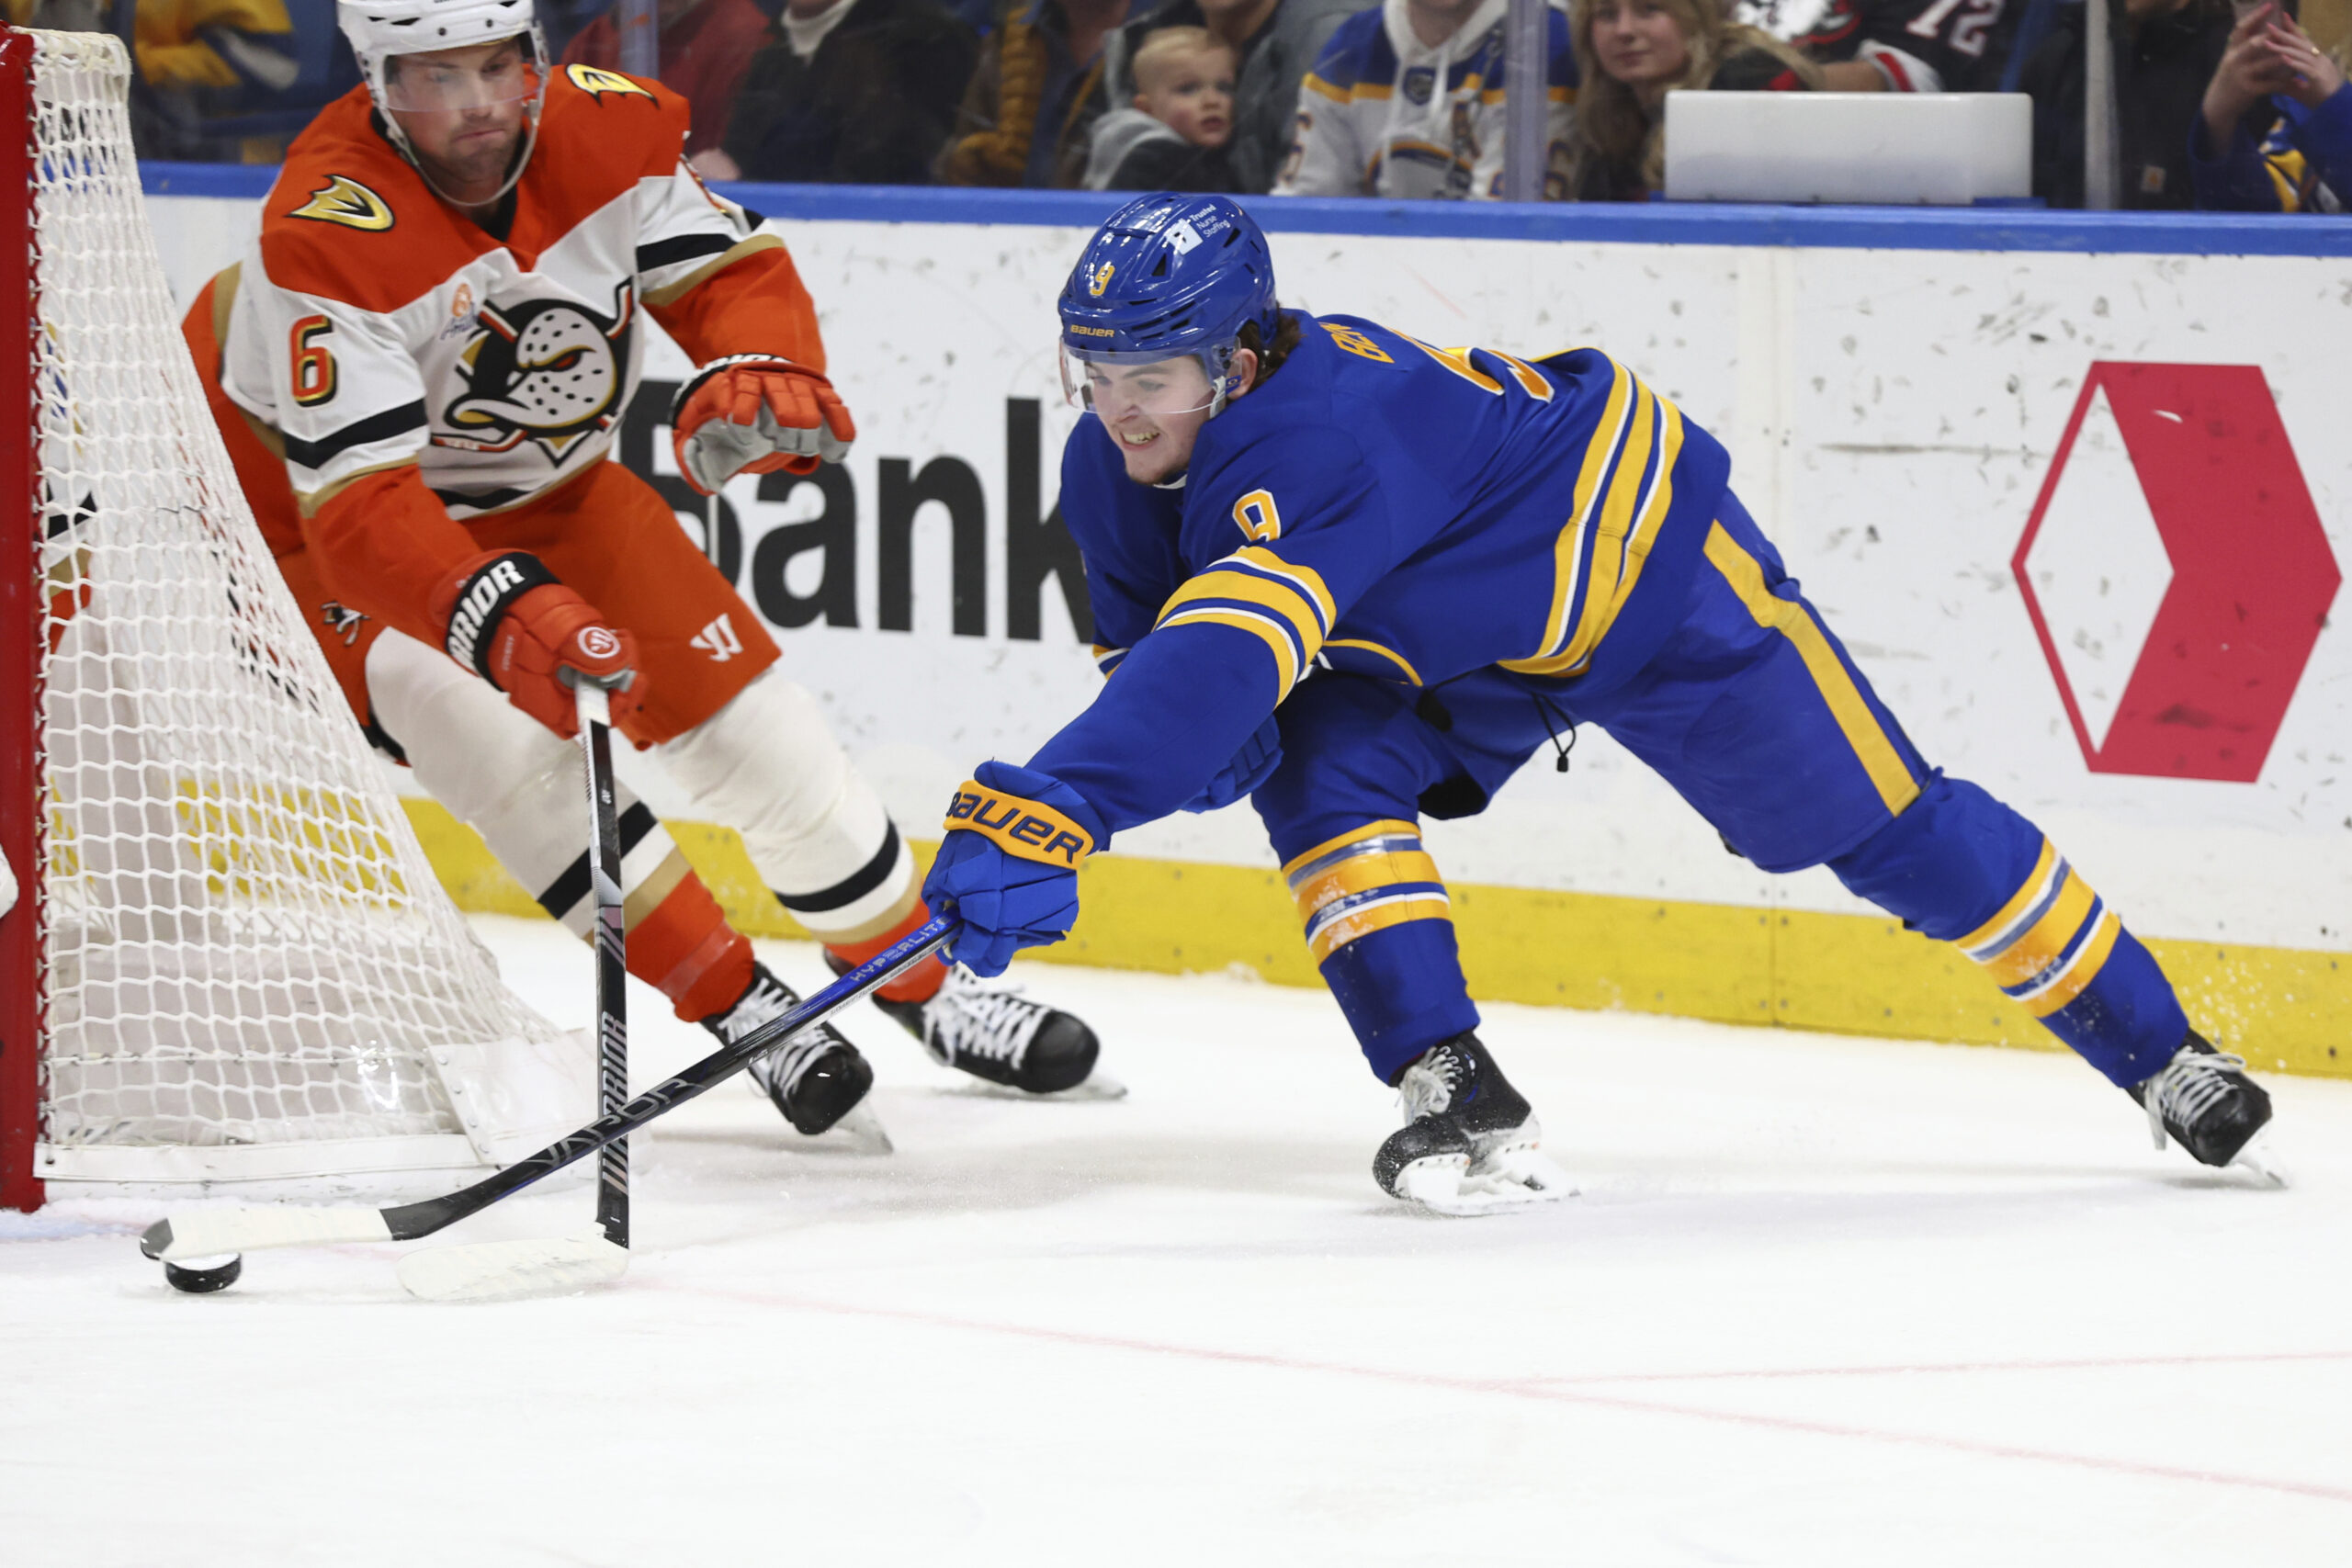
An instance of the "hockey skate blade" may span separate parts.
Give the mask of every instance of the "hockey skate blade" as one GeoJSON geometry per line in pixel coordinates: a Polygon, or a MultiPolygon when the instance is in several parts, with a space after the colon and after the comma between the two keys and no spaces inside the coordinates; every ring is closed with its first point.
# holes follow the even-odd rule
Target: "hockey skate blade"
{"type": "Polygon", "coordinates": [[[805,1152],[869,1156],[888,1156],[894,1152],[894,1144],[872,1107],[870,1093],[822,1133],[799,1137],[797,1145],[805,1152]]]}
{"type": "Polygon", "coordinates": [[[628,1269],[629,1253],[600,1236],[501,1241],[424,1248],[401,1258],[396,1273],[402,1287],[419,1299],[439,1302],[490,1302],[578,1292],[619,1278],[628,1269]]]}
{"type": "Polygon", "coordinates": [[[2229,1168],[2245,1173],[2256,1185],[2282,1190],[2290,1185],[2290,1174],[2287,1166],[2279,1159],[2267,1128],[2264,1127],[2234,1156],[2229,1168]]]}
{"type": "Polygon", "coordinates": [[[978,1097],[1023,1102],[1108,1101],[1125,1098],[1129,1091],[1125,1083],[1096,1070],[1085,1079],[1067,1089],[1043,1093],[1036,1093],[1008,1085],[975,1078],[958,1087],[960,1091],[978,1097]]]}
{"type": "Polygon", "coordinates": [[[1462,1155],[1437,1156],[1412,1162],[1397,1178],[1398,1197],[1432,1212],[1451,1217],[1476,1217],[1575,1196],[1576,1190],[1563,1170],[1532,1146],[1497,1152],[1473,1163],[1462,1155]]]}
{"type": "Polygon", "coordinates": [[[170,1262],[272,1248],[356,1242],[380,1242],[393,1239],[379,1210],[370,1208],[277,1205],[184,1211],[157,1221],[143,1233],[140,1247],[148,1258],[170,1262]]]}

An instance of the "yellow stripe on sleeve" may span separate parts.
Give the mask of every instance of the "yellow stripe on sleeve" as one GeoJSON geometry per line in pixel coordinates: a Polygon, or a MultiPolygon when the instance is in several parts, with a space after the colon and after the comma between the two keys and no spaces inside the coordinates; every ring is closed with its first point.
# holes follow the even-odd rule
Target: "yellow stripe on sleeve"
{"type": "Polygon", "coordinates": [[[1425,683],[1413,665],[1396,650],[1368,640],[1352,638],[1330,638],[1323,645],[1327,648],[1346,648],[1366,651],[1382,657],[1395,664],[1409,683],[1418,686],[1425,683]]]}
{"type": "Polygon", "coordinates": [[[1326,630],[1336,622],[1337,616],[1334,600],[1320,574],[1311,568],[1289,563],[1261,544],[1241,547],[1225,559],[1243,562],[1260,570],[1278,576],[1291,582],[1311,600],[1326,630]]]}
{"type": "Polygon", "coordinates": [[[1302,80],[1302,88],[1323,96],[1331,101],[1341,104],[1349,102],[1348,93],[1309,71],[1302,80]]]}
{"type": "Polygon", "coordinates": [[[1159,624],[1167,625],[1181,613],[1210,602],[1235,601],[1264,610],[1292,629],[1297,639],[1295,654],[1301,665],[1312,659],[1323,641],[1323,630],[1314,607],[1294,586],[1245,573],[1212,570],[1190,580],[1171,596],[1162,610],[1159,624]]]}
{"type": "Polygon", "coordinates": [[[1921,791],[1819,626],[1798,602],[1778,598],[1766,589],[1760,566],[1718,523],[1712,524],[1703,551],[1760,626],[1778,630],[1793,643],[1836,720],[1891,813],[1900,814],[1921,791]]]}
{"type": "Polygon", "coordinates": [[[1287,695],[1297,681],[1301,668],[1295,648],[1283,626],[1264,614],[1222,605],[1184,608],[1161,619],[1162,627],[1186,624],[1210,624],[1227,626],[1257,636],[1274,655],[1277,680],[1276,703],[1287,695]]]}

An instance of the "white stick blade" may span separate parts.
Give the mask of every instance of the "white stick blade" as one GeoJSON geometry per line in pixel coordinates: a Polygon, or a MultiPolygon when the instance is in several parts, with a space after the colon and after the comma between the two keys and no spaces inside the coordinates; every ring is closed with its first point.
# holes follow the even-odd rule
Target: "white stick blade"
{"type": "Polygon", "coordinates": [[[447,1302],[487,1302],[576,1292],[617,1279],[627,1270],[629,1252],[598,1236],[499,1241],[421,1249],[404,1257],[396,1269],[401,1284],[412,1294],[424,1300],[447,1302]]]}
{"type": "Polygon", "coordinates": [[[166,1217],[171,1240],[151,1255],[170,1262],[278,1247],[358,1242],[381,1242],[392,1239],[380,1212],[373,1208],[272,1205],[181,1211],[166,1217]]]}

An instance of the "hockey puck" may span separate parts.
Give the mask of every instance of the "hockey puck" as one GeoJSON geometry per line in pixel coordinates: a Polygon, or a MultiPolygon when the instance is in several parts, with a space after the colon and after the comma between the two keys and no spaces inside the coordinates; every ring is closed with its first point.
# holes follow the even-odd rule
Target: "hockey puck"
{"type": "Polygon", "coordinates": [[[204,1260],[186,1265],[164,1260],[163,1266],[166,1280],[176,1291],[187,1293],[209,1293],[221,1291],[236,1281],[242,1271],[241,1255],[229,1255],[223,1261],[204,1260]]]}

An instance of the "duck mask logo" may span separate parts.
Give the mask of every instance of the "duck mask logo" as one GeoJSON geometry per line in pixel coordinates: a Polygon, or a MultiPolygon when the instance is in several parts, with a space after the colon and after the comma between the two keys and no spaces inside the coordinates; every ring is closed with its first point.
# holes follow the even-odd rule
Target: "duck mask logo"
{"type": "Polygon", "coordinates": [[[480,329],[461,353],[469,392],[447,406],[439,423],[455,431],[479,434],[435,434],[435,445],[463,450],[499,454],[533,440],[560,466],[582,439],[610,428],[619,419],[634,322],[634,286],[626,282],[616,289],[614,314],[608,318],[567,299],[535,299],[510,308],[485,303],[479,312],[480,329]]]}

